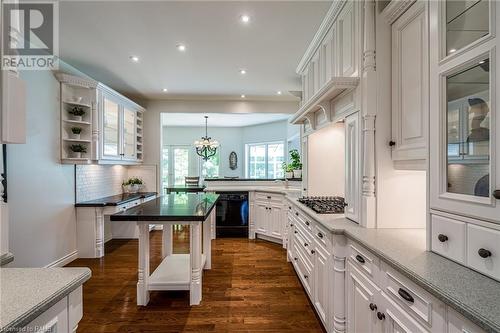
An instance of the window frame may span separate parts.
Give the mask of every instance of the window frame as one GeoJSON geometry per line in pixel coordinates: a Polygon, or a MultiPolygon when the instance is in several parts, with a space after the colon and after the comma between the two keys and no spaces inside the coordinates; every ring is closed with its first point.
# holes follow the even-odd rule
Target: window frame
{"type": "Polygon", "coordinates": [[[254,179],[269,179],[269,145],[280,144],[283,146],[283,161],[286,161],[286,152],[285,154],[286,146],[286,142],[283,140],[277,140],[273,141],[259,142],[245,143],[245,178],[250,178],[249,174],[250,168],[250,147],[255,146],[260,146],[265,145],[265,172],[266,178],[251,178],[254,179]]]}

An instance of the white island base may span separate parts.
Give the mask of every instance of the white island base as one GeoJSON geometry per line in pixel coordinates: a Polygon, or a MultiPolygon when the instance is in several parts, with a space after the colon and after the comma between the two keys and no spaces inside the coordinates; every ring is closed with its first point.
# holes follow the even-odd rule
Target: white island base
{"type": "Polygon", "coordinates": [[[211,238],[212,230],[215,225],[215,211],[214,209],[205,221],[141,221],[137,222],[139,227],[139,258],[137,292],[137,305],[145,306],[149,303],[149,291],[172,290],[190,290],[190,305],[199,305],[202,298],[202,269],[211,269],[211,238]],[[163,225],[162,249],[162,262],[151,275],[150,273],[150,259],[149,224],[163,225]],[[190,254],[173,254],[172,225],[182,225],[189,226],[190,230],[190,254]]]}

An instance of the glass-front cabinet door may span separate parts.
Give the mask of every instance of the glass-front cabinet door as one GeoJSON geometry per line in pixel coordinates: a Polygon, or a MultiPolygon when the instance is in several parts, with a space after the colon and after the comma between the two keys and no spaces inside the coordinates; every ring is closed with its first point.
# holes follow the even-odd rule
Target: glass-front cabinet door
{"type": "Polygon", "coordinates": [[[447,1],[430,1],[430,9],[431,45],[438,45],[429,49],[431,62],[430,79],[430,171],[431,209],[444,211],[494,222],[500,223],[500,122],[498,118],[498,107],[499,87],[497,82],[500,77],[498,43],[500,32],[498,23],[491,20],[493,10],[499,18],[500,6],[494,1],[482,0],[476,1],[462,0],[451,0],[447,1]]]}
{"type": "Polygon", "coordinates": [[[102,99],[102,117],[103,121],[101,131],[102,129],[102,158],[107,159],[121,159],[120,138],[120,106],[117,101],[108,96],[104,95],[102,99]]]}
{"type": "Polygon", "coordinates": [[[136,111],[128,109],[129,108],[124,107],[123,112],[123,159],[132,160],[136,160],[136,111]]]}

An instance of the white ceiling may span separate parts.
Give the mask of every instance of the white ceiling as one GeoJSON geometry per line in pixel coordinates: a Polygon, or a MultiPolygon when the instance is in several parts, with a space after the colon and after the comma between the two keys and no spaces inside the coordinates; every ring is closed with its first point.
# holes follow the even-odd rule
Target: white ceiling
{"type": "Polygon", "coordinates": [[[60,52],[61,58],[90,76],[129,96],[152,99],[211,97],[217,96],[223,99],[237,99],[243,93],[250,99],[271,98],[279,100],[294,98],[287,91],[300,89],[300,79],[295,73],[295,68],[319,26],[330,5],[330,1],[159,1],[65,1],[60,3],[60,52]],[[247,25],[240,24],[239,17],[244,13],[250,15],[252,21],[247,25]],[[179,52],[176,48],[177,43],[186,43],[187,52],[179,52]],[[140,58],[139,63],[132,63],[129,58],[133,54],[140,58]],[[238,74],[241,68],[248,70],[246,75],[238,74]],[[275,95],[278,90],[285,92],[282,96],[275,95]],[[168,93],[161,92],[164,87],[169,89],[168,93]]]}
{"type": "MultiPolygon", "coordinates": [[[[208,127],[239,127],[255,125],[288,119],[291,116],[288,114],[260,114],[256,113],[250,114],[241,114],[219,113],[210,113],[208,120],[208,127]]],[[[173,126],[192,127],[205,126],[205,114],[199,113],[162,113],[162,126],[173,126]]]]}

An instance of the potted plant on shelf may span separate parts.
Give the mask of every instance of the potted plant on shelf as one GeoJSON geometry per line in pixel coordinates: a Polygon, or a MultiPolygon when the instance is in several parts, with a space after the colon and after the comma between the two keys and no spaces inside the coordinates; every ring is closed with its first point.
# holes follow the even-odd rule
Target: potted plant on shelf
{"type": "Polygon", "coordinates": [[[287,164],[285,161],[284,163],[283,161],[282,166],[285,176],[286,179],[290,179],[293,178],[293,169],[292,164],[287,164]]]}
{"type": "Polygon", "coordinates": [[[296,178],[302,178],[302,164],[300,161],[300,155],[297,149],[292,149],[294,150],[290,150],[290,160],[291,158],[290,167],[293,172],[293,177],[296,178]]]}
{"type": "Polygon", "coordinates": [[[87,147],[81,144],[75,144],[70,146],[70,149],[72,153],[72,156],[70,157],[76,158],[80,158],[82,157],[82,153],[87,153],[87,147]]]}
{"type": "Polygon", "coordinates": [[[80,139],[80,137],[82,129],[81,127],[72,127],[71,130],[71,138],[74,139],[80,139]]]}
{"type": "Polygon", "coordinates": [[[142,179],[141,179],[137,177],[132,177],[122,183],[122,185],[127,193],[136,193],[142,189],[144,184],[142,179]]]}
{"type": "Polygon", "coordinates": [[[72,117],[73,120],[78,121],[82,121],[82,119],[86,112],[85,111],[82,107],[78,106],[73,106],[68,112],[72,117]]]}

